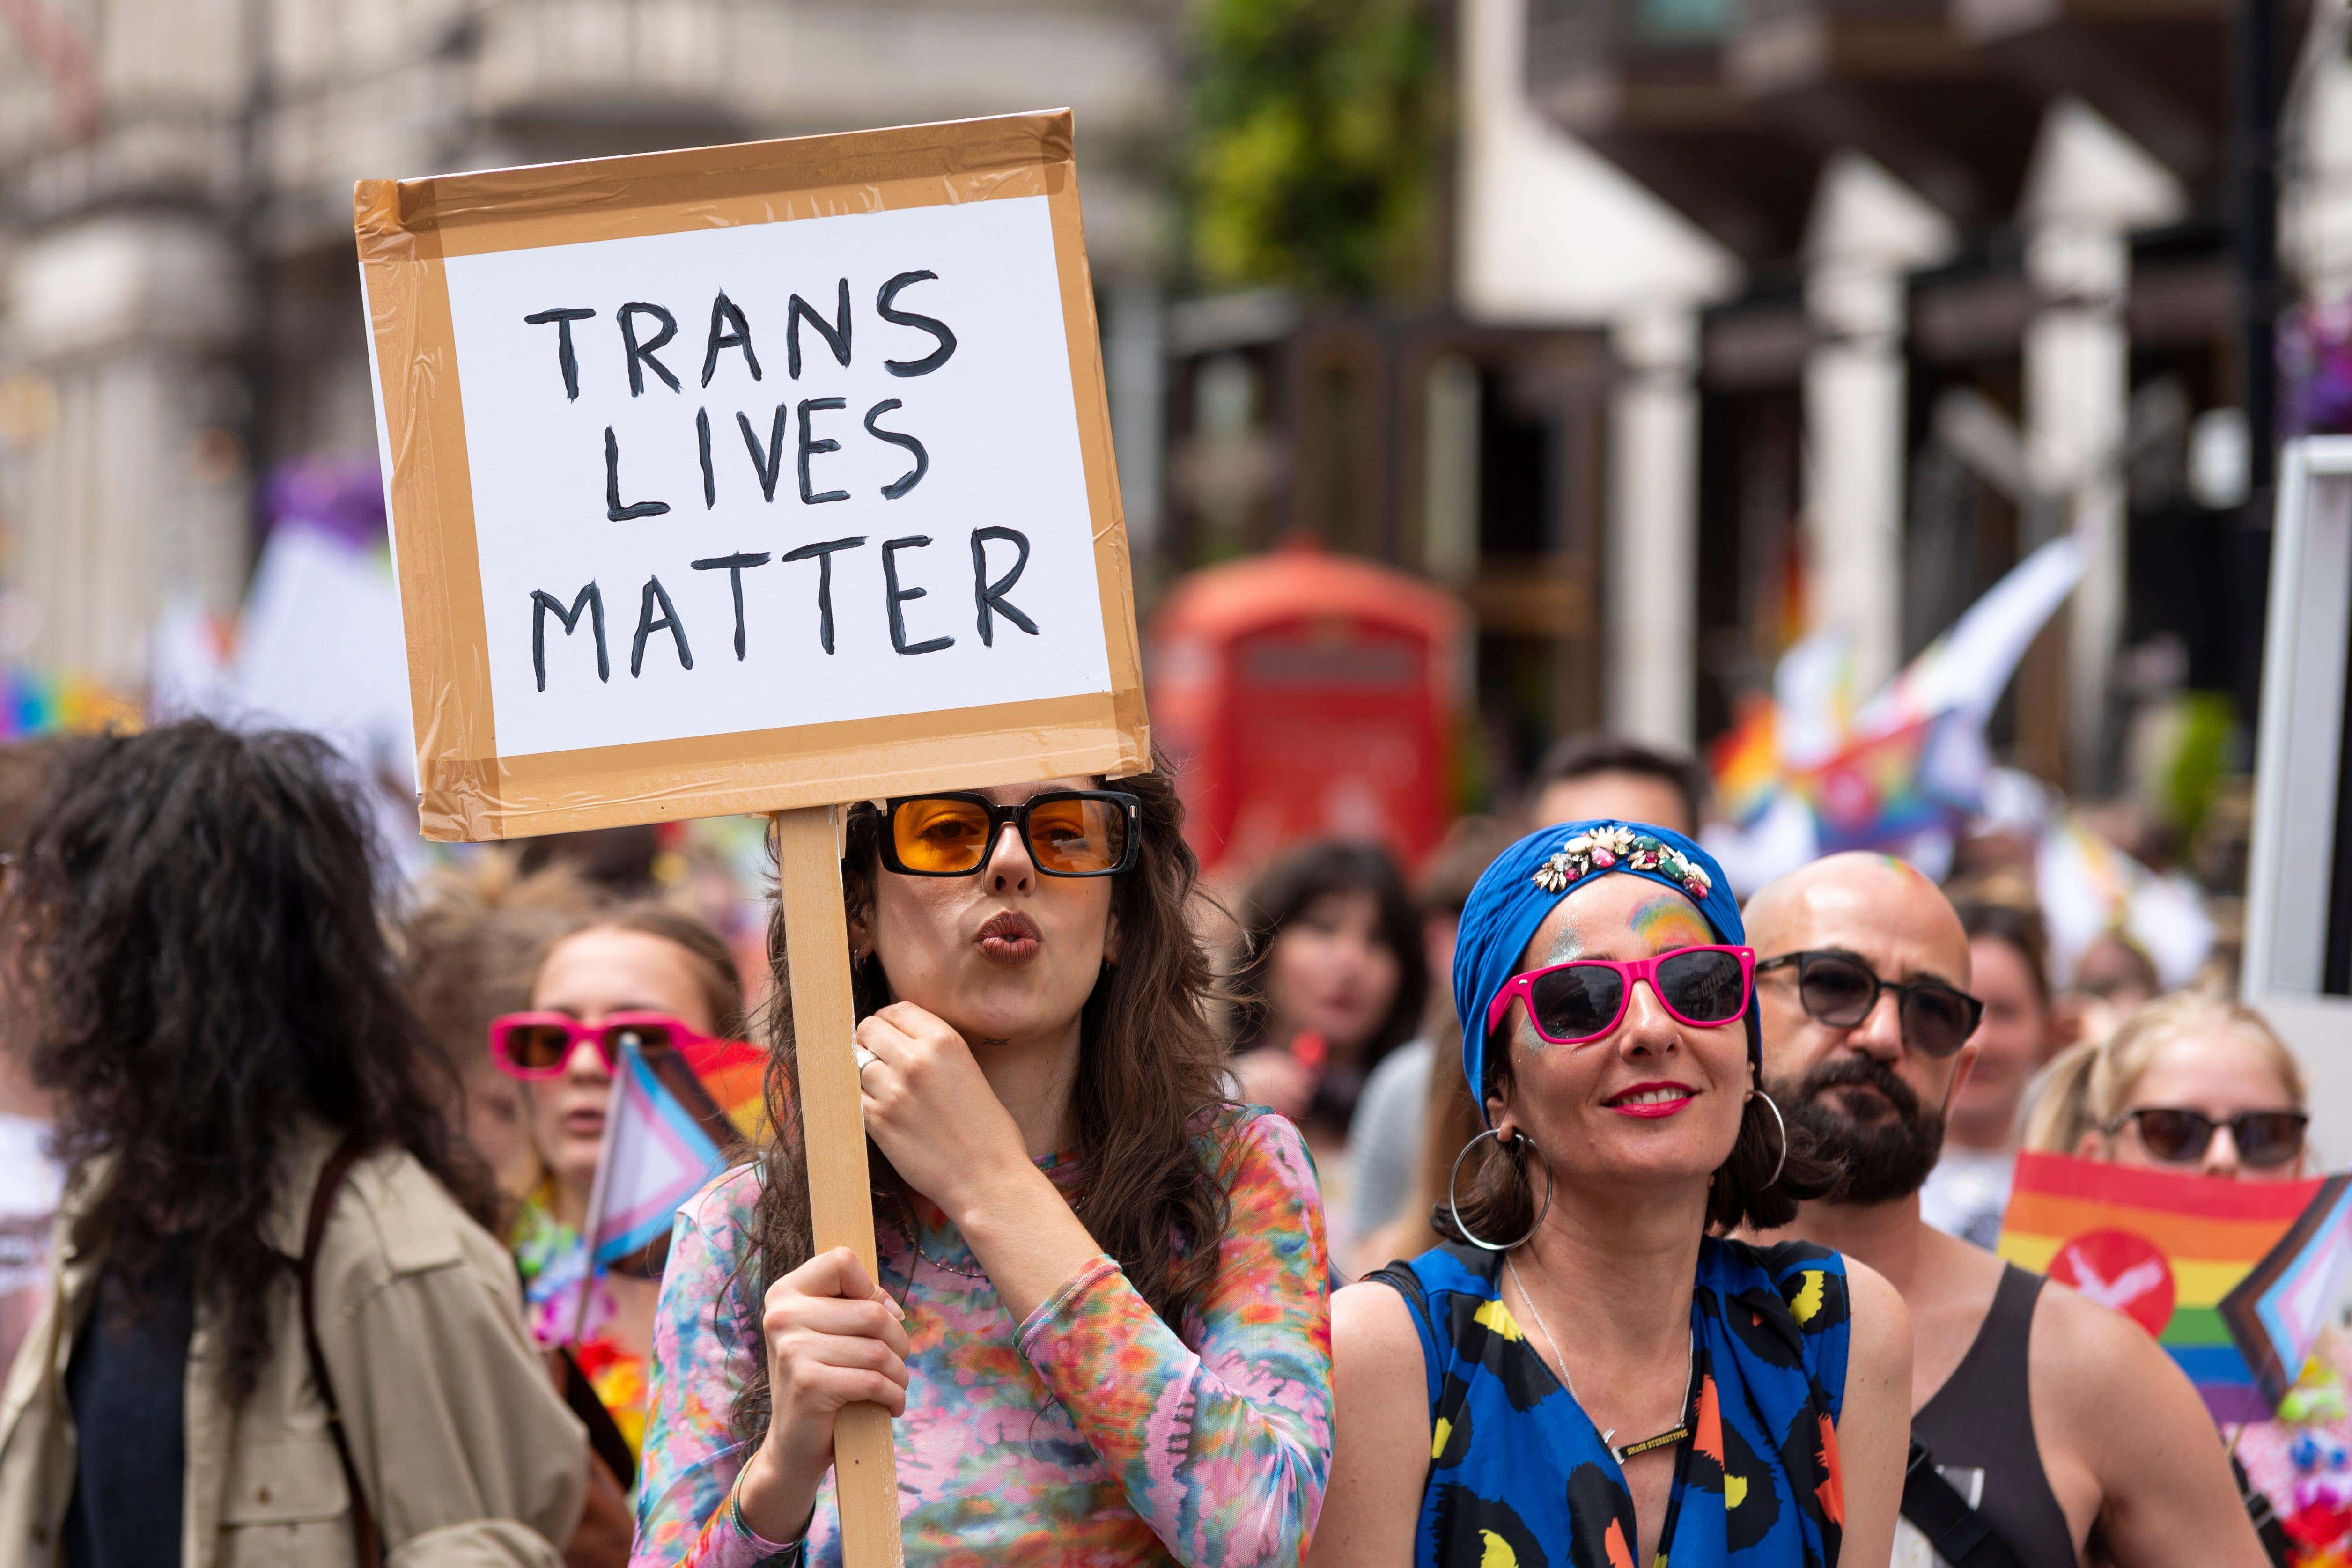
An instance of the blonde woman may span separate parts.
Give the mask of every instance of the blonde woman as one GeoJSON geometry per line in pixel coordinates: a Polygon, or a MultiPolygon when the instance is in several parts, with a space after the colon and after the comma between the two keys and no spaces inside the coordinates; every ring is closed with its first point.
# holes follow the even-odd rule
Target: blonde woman
{"type": "Polygon", "coordinates": [[[2306,1175],[2305,1086],[2295,1059],[2256,1010],[2232,1002],[2185,992],[2145,1004],[2104,1041],[2076,1045],[2054,1061],[2027,1113],[2024,1141],[2027,1149],[2240,1179],[2286,1180],[2306,1175]]]}
{"type": "MultiPolygon", "coordinates": [[[[2259,1012],[2234,1002],[2184,992],[2139,1006],[2106,1040],[2076,1045],[2054,1061],[2028,1112],[2023,1145],[2032,1150],[2232,1179],[2281,1182],[2311,1174],[2304,1080],[2296,1061],[2259,1012]]],[[[2257,1517],[2273,1511],[2310,1562],[2336,1560],[2328,1552],[2352,1550],[2352,1532],[2343,1526],[2352,1497],[2352,1421],[2345,1417],[2347,1382],[2352,1382],[2352,1346],[2332,1330],[2325,1334],[2279,1418],[2223,1429],[2234,1458],[2263,1500],[2248,1499],[2257,1517]]]]}

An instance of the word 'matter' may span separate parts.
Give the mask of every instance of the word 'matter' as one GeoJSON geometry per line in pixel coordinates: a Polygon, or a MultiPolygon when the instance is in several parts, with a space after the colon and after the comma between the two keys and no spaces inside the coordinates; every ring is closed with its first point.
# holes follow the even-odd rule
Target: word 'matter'
{"type": "MultiPolygon", "coordinates": [[[[982,644],[992,646],[998,617],[1033,636],[1039,634],[1038,623],[1005,597],[1025,570],[1032,549],[1025,534],[1004,526],[971,528],[969,538],[975,632],[982,644]],[[991,544],[1009,546],[1013,559],[992,578],[991,544]]],[[[814,561],[817,642],[825,654],[835,653],[834,556],[868,546],[866,535],[809,544],[773,557],[768,552],[741,552],[691,561],[694,572],[728,572],[733,612],[733,652],[740,662],[746,657],[748,643],[742,576],[745,571],[771,564],[814,561]]],[[[538,691],[547,690],[547,629],[551,618],[568,637],[587,619],[600,681],[609,681],[612,672],[602,585],[592,580],[568,603],[542,589],[531,591],[531,641],[533,671],[538,691]]],[[[900,554],[931,547],[929,536],[915,535],[888,539],[879,544],[884,610],[895,653],[916,656],[952,647],[957,638],[948,632],[911,641],[904,607],[929,593],[926,587],[902,585],[900,554]]],[[[690,671],[695,663],[688,626],[658,575],[648,577],[641,590],[638,617],[630,646],[629,674],[641,676],[648,642],[657,632],[669,633],[679,665],[690,671]]]]}

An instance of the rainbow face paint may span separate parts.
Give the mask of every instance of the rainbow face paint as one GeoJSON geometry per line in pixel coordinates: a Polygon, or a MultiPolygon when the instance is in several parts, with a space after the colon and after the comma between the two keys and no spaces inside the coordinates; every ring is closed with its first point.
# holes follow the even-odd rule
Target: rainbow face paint
{"type": "Polygon", "coordinates": [[[1635,911],[1629,924],[1632,931],[1654,954],[1682,947],[1712,945],[1716,939],[1704,919],[1688,901],[1667,893],[1647,902],[1635,911]]]}

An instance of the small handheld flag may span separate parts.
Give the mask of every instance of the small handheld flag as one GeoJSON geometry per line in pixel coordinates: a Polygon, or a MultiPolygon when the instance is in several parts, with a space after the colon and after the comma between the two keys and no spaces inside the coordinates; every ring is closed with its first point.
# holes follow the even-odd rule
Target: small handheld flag
{"type": "Polygon", "coordinates": [[[2224,1314],[2223,1301],[2271,1254],[2330,1181],[2248,1182],[2173,1173],[2058,1155],[2021,1154],[1998,1249],[2003,1259],[2047,1276],[2133,1318],[2156,1337],[2197,1387],[2218,1424],[2266,1419],[2272,1407],[2224,1314]]]}
{"type": "Polygon", "coordinates": [[[602,1149],[583,1232],[593,1269],[604,1269],[639,1255],[667,1237],[676,1212],[725,1165],[729,1150],[758,1135],[763,1118],[757,1095],[759,1049],[742,1042],[719,1041],[646,1054],[633,1040],[625,1042],[616,1069],[602,1149]]]}

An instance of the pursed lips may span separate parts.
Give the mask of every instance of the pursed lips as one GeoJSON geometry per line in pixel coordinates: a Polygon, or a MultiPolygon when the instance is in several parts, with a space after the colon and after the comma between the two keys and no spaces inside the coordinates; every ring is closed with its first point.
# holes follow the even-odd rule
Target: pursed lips
{"type": "Polygon", "coordinates": [[[992,916],[982,925],[974,940],[983,957],[1001,964],[1018,964],[1034,956],[1042,945],[1042,932],[1034,920],[1020,912],[1007,910],[992,916]]]}

